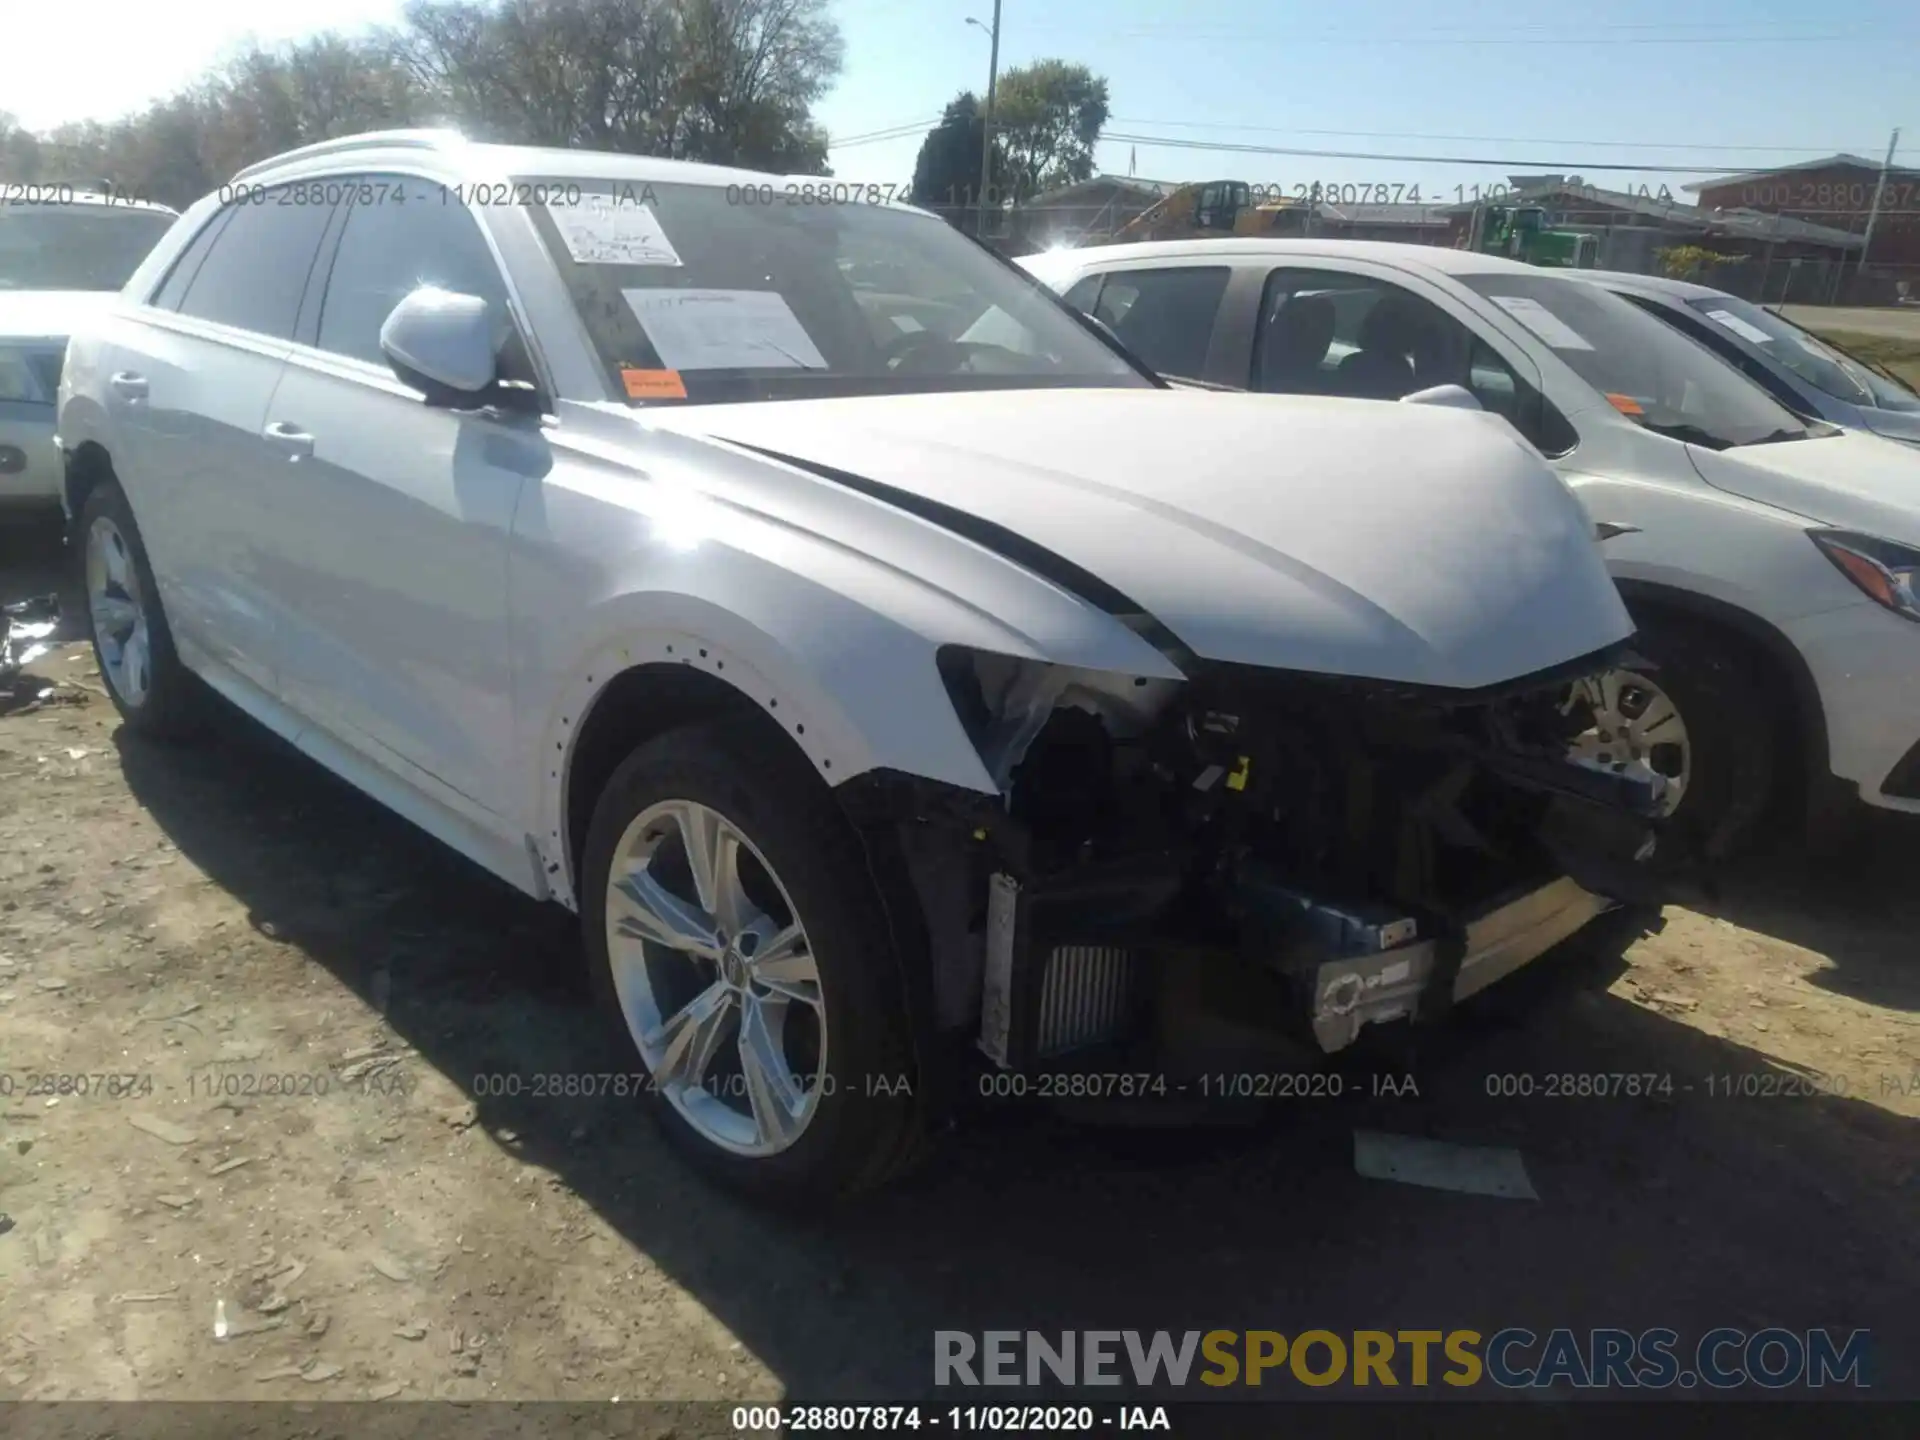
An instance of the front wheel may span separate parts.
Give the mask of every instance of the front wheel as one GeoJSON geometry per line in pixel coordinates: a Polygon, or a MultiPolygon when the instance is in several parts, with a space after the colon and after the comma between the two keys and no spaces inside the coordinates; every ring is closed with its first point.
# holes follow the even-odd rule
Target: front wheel
{"type": "Polygon", "coordinates": [[[722,723],[669,733],[642,746],[613,774],[597,806],[585,849],[580,909],[590,964],[600,1000],[649,1077],[645,1098],[671,1141],[700,1167],[729,1185],[778,1200],[802,1202],[836,1198],[874,1185],[904,1166],[919,1150],[920,1124],[903,990],[885,919],[856,836],[819,780],[752,730],[722,723]]]}
{"type": "Polygon", "coordinates": [[[1667,780],[1662,814],[1669,825],[1708,858],[1722,858],[1744,848],[1771,799],[1782,696],[1770,695],[1742,649],[1707,628],[1678,619],[1648,617],[1632,640],[1636,661],[1576,684],[1569,703],[1584,708],[1590,726],[1573,741],[1569,757],[1620,773],[1649,768],[1667,780]]]}

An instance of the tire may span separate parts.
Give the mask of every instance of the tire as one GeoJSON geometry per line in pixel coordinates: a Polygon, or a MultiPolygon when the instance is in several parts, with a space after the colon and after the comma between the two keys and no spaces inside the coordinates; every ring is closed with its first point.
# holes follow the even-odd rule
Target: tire
{"type": "Polygon", "coordinates": [[[200,683],[178,657],[139,530],[123,491],[116,481],[104,480],[92,487],[81,507],[75,532],[82,594],[87,605],[89,634],[106,691],[128,728],[143,737],[174,742],[196,735],[203,717],[200,683]],[[116,637],[111,626],[104,629],[103,605],[95,592],[96,567],[104,564],[119,570],[119,578],[108,581],[106,599],[133,603],[136,629],[116,637]],[[138,648],[125,642],[136,632],[144,639],[138,648]]]}
{"type": "Polygon", "coordinates": [[[1685,851],[1709,860],[1725,859],[1749,847],[1773,797],[1776,759],[1780,746],[1782,697],[1769,693],[1745,646],[1709,626],[1655,612],[1641,617],[1631,648],[1646,662],[1625,667],[1664,691],[1679,712],[1689,742],[1690,774],[1678,805],[1667,818],[1668,830],[1681,844],[1665,846],[1670,858],[1685,861],[1685,851]]]}
{"type": "Polygon", "coordinates": [[[677,1149],[713,1180],[757,1198],[796,1207],[832,1202],[878,1185],[907,1168],[924,1149],[924,1118],[916,1094],[911,1033],[899,968],[880,900],[858,839],[822,783],[804,765],[772,748],[753,723],[722,722],[673,731],[641,746],[615,771],[598,800],[585,847],[579,906],[592,981],[603,1013],[652,1078],[642,1100],[677,1149]],[[802,928],[817,974],[818,1010],[768,994],[753,1002],[762,1016],[781,1007],[782,1060],[812,1091],[811,1109],[796,1137],[770,1153],[742,1153],[745,1131],[771,1135],[752,1096],[742,1026],[750,1002],[735,991],[732,1030],[691,1046],[715,1057],[701,1083],[690,1087],[650,1061],[640,1036],[651,1016],[688,1013],[681,1000],[695,990],[706,996],[741,959],[689,959],[651,942],[644,947],[646,973],[687,974],[675,999],[637,1002],[634,958],[643,948],[615,927],[632,923],[639,907],[609,890],[617,856],[624,876],[634,874],[632,855],[650,833],[666,834],[643,869],[698,909],[697,889],[679,855],[679,821],[639,822],[670,804],[702,807],[738,832],[746,901],[765,919],[785,909],[802,928]],[[715,1107],[752,1113],[736,1122],[715,1107]],[[729,1141],[714,1138],[719,1128],[739,1131],[729,1141]]]}

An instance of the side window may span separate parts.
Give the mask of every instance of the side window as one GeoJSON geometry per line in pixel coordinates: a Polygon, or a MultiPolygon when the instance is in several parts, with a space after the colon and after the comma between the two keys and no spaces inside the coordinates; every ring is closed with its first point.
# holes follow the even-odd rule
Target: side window
{"type": "Polygon", "coordinates": [[[504,327],[508,316],[507,291],[494,259],[472,215],[438,185],[428,181],[392,176],[359,176],[349,182],[358,195],[349,214],[327,280],[317,336],[317,348],[387,367],[379,342],[380,329],[396,304],[414,289],[428,285],[486,299],[504,327]]]}
{"type": "Polygon", "coordinates": [[[1271,392],[1324,394],[1359,398],[1392,399],[1443,383],[1467,384],[1470,337],[1464,328],[1430,303],[1399,287],[1370,277],[1329,270],[1275,271],[1269,275],[1264,292],[1254,362],[1253,388],[1271,392]]]}
{"type": "Polygon", "coordinates": [[[178,310],[182,299],[195,277],[213,243],[234,211],[230,208],[217,214],[206,223],[177,258],[166,279],[149,302],[159,309],[178,310]]]}
{"type": "Polygon", "coordinates": [[[1392,400],[1445,383],[1467,388],[1487,411],[1501,415],[1546,455],[1563,455],[1578,442],[1570,424],[1544,399],[1534,376],[1521,374],[1491,345],[1433,304],[1396,285],[1372,277],[1328,270],[1276,270],[1268,276],[1254,358],[1253,388],[1263,391],[1392,400]]]}
{"type": "Polygon", "coordinates": [[[1096,301],[1104,276],[1096,273],[1082,278],[1063,294],[1065,303],[1087,314],[1094,314],[1096,301]]]}
{"type": "Polygon", "coordinates": [[[291,338],[311,266],[332,213],[331,204],[304,201],[302,188],[283,186],[256,192],[244,203],[235,203],[200,266],[187,285],[179,309],[181,313],[278,338],[291,338]]]}
{"type": "Polygon", "coordinates": [[[1216,318],[1231,273],[1227,266],[1109,272],[1092,313],[1111,328],[1123,343],[1157,372],[1175,376],[1203,379],[1216,318]]]}

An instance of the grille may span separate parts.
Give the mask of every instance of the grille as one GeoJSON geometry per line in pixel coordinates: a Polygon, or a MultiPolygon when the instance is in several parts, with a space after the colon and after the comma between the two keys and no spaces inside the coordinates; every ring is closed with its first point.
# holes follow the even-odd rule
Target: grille
{"type": "Polygon", "coordinates": [[[1122,948],[1092,946],[1057,946],[1048,958],[1039,993],[1034,1045],[1038,1056],[1050,1057],[1119,1036],[1130,1012],[1134,986],[1135,956],[1122,948]]]}

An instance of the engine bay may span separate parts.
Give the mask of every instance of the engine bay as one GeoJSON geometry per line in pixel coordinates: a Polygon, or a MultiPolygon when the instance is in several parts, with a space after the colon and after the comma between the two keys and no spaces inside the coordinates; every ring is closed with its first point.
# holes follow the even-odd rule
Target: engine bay
{"type": "Polygon", "coordinates": [[[1093,675],[950,649],[940,663],[953,702],[1003,795],[917,841],[916,880],[931,928],[942,1025],[980,1024],[979,1048],[1006,1069],[1051,1064],[1086,1047],[1122,1042],[1149,1029],[1155,983],[1168,964],[1236,966],[1279,987],[1297,1034],[1329,1052],[1352,1042],[1363,1023],[1444,1013],[1451,1002],[1553,945],[1617,900],[1643,898],[1663,778],[1569,758],[1570,743],[1589,725],[1572,681],[1606,667],[1600,656],[1489,691],[1466,693],[1182,660],[1188,683],[1093,675]]]}

